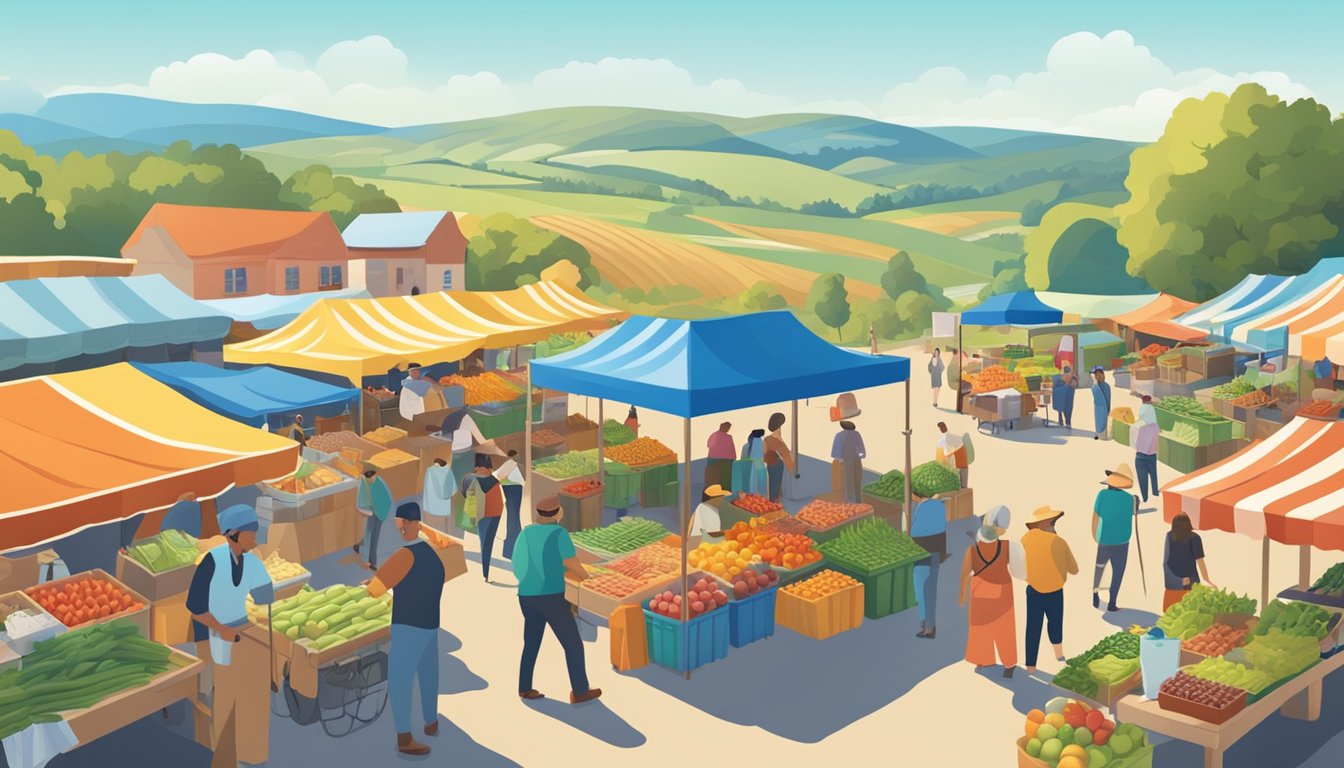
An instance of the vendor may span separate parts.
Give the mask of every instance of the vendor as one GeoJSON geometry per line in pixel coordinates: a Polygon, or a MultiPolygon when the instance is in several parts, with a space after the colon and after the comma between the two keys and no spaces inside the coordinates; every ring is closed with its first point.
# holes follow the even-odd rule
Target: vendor
{"type": "Polygon", "coordinates": [[[703,493],[701,502],[694,512],[692,518],[688,523],[689,536],[700,536],[703,542],[706,537],[721,538],[723,533],[719,506],[723,498],[729,496],[730,492],[716,484],[707,487],[703,493]]]}
{"type": "Polygon", "coordinates": [[[297,413],[287,432],[287,436],[299,443],[300,446],[305,447],[307,446],[303,415],[297,413]]]}
{"type": "Polygon", "coordinates": [[[964,437],[951,432],[945,422],[939,422],[937,426],[941,434],[935,448],[935,460],[943,463],[958,472],[961,488],[967,488],[969,468],[968,452],[964,437]]]}
{"type": "Polygon", "coordinates": [[[266,666],[253,667],[242,665],[222,673],[219,668],[231,666],[234,647],[241,639],[241,630],[248,622],[246,602],[249,594],[256,603],[269,604],[274,600],[272,581],[262,561],[250,552],[256,545],[259,521],[254,510],[246,505],[234,505],[224,510],[217,518],[227,542],[208,551],[196,567],[186,600],[186,606],[192,617],[193,633],[201,658],[210,658],[214,669],[213,723],[216,755],[236,755],[239,735],[235,727],[235,703],[252,686],[266,687],[266,678],[252,679],[254,671],[264,673],[266,666]]]}
{"type": "Polygon", "coordinates": [[[506,559],[512,560],[514,546],[521,531],[521,505],[523,500],[525,480],[518,461],[516,450],[509,450],[506,459],[494,474],[500,482],[505,502],[506,516],[506,537],[503,547],[503,554],[506,559]]]}
{"type": "Polygon", "coordinates": [[[732,485],[732,464],[737,456],[735,443],[731,434],[732,423],[724,422],[719,425],[718,430],[711,434],[707,442],[707,457],[705,465],[705,485],[732,485]]]}
{"type": "Polygon", "coordinates": [[[1111,408],[1111,387],[1106,381],[1105,369],[1101,365],[1096,365],[1090,370],[1094,380],[1091,390],[1093,398],[1095,435],[1093,440],[1098,440],[1106,438],[1109,416],[1111,408]]]}
{"type": "Polygon", "coordinates": [[[425,399],[433,387],[433,383],[429,379],[424,378],[421,366],[417,363],[411,363],[408,372],[408,378],[403,382],[399,397],[399,414],[407,421],[411,421],[426,410],[425,399]]]}

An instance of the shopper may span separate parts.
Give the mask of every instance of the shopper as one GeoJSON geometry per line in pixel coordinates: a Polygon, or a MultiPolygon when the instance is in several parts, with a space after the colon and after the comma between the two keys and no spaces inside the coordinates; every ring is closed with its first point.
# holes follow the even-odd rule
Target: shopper
{"type": "MultiPolygon", "coordinates": [[[[364,467],[364,478],[358,484],[356,503],[356,510],[366,517],[365,533],[362,544],[367,548],[366,558],[368,569],[375,570],[378,566],[377,553],[379,537],[382,525],[390,516],[394,501],[389,485],[378,474],[378,466],[365,462],[364,467]]],[[[361,543],[356,543],[353,548],[356,554],[360,553],[361,543]]]]}
{"type": "Polygon", "coordinates": [[[1104,569],[1108,563],[1112,568],[1107,611],[1118,611],[1117,600],[1126,567],[1128,551],[1133,528],[1133,521],[1137,514],[1137,499],[1127,490],[1133,487],[1133,472],[1127,464],[1120,464],[1115,470],[1106,472],[1107,478],[1103,483],[1106,487],[1101,490],[1095,500],[1092,527],[1093,536],[1098,545],[1094,577],[1092,602],[1095,609],[1100,606],[1099,592],[1104,569]]]}
{"type": "Polygon", "coordinates": [[[781,431],[787,420],[784,414],[776,412],[770,416],[768,422],[769,434],[765,437],[764,444],[765,455],[764,460],[768,477],[768,498],[776,503],[780,502],[782,495],[782,485],[785,471],[796,474],[795,458],[781,435],[781,431]]]}
{"type": "Polygon", "coordinates": [[[480,556],[484,580],[488,583],[493,550],[499,522],[504,510],[505,500],[500,480],[493,474],[493,465],[490,456],[483,454],[476,454],[474,472],[466,476],[461,483],[461,492],[467,503],[467,519],[475,519],[475,528],[480,540],[480,556]]]}
{"type": "Polygon", "coordinates": [[[945,422],[939,422],[937,426],[941,435],[936,445],[935,454],[935,460],[942,462],[958,472],[961,488],[969,488],[969,452],[963,437],[950,432],[945,422]]]}
{"type": "Polygon", "coordinates": [[[296,414],[293,421],[289,427],[287,433],[288,437],[298,442],[301,447],[307,447],[307,442],[303,416],[300,414],[296,414]]]}
{"type": "Polygon", "coordinates": [[[1105,369],[1098,365],[1093,367],[1091,371],[1094,381],[1091,388],[1093,399],[1095,432],[1094,439],[1098,440],[1106,438],[1109,416],[1111,408],[1111,387],[1106,381],[1105,369]]]}
{"type": "Polygon", "coordinates": [[[517,457],[517,450],[509,450],[505,461],[495,472],[495,476],[501,483],[504,497],[506,514],[506,536],[503,546],[503,557],[511,560],[517,537],[521,530],[521,508],[524,492],[524,478],[517,457]]]}
{"type": "Polygon", "coordinates": [[[741,459],[750,463],[744,486],[741,491],[765,496],[768,492],[768,477],[766,469],[764,443],[765,429],[755,429],[750,432],[747,441],[743,444],[741,459]]]}
{"type": "Polygon", "coordinates": [[[688,536],[700,536],[702,544],[709,539],[721,539],[723,535],[723,527],[721,522],[720,507],[723,498],[730,496],[731,492],[716,484],[706,488],[702,495],[702,500],[694,512],[692,518],[688,523],[688,536]]]}
{"type": "Polygon", "coordinates": [[[426,399],[433,387],[433,382],[423,376],[423,370],[418,363],[411,363],[408,372],[408,378],[402,382],[402,387],[399,394],[398,409],[399,413],[403,419],[409,422],[426,411],[426,399]]]}
{"type": "Polygon", "coordinates": [[[875,325],[870,324],[869,334],[870,350],[870,354],[875,356],[879,354],[877,337],[875,329],[875,325]]]}
{"type": "Polygon", "coordinates": [[[1024,558],[1020,544],[1003,540],[1012,515],[1006,506],[999,505],[986,514],[963,560],[959,591],[959,603],[965,606],[969,600],[969,623],[965,659],[975,665],[977,671],[995,664],[996,658],[1004,667],[1003,677],[1012,679],[1017,661],[1016,638],[1012,578],[1021,576],[1021,569],[1024,558]]]}
{"type": "MultiPolygon", "coordinates": [[[[474,472],[476,453],[498,453],[498,449],[483,436],[474,420],[464,406],[449,412],[442,422],[437,437],[452,442],[452,456],[451,467],[454,478],[460,483],[461,479],[474,472]]],[[[464,531],[471,529],[471,524],[463,518],[463,506],[466,498],[459,493],[453,498],[453,513],[455,525],[464,531]]]]}
{"type": "Polygon", "coordinates": [[[389,694],[397,736],[397,752],[410,755],[428,755],[430,748],[414,740],[411,727],[411,708],[413,685],[418,681],[425,735],[433,737],[438,733],[437,699],[439,682],[438,635],[440,627],[440,607],[445,577],[444,566],[433,547],[419,537],[422,510],[418,504],[411,502],[398,505],[395,514],[395,523],[403,543],[368,583],[369,594],[375,598],[395,590],[395,599],[392,606],[388,680],[389,694]]]}
{"type": "Polygon", "coordinates": [[[927,499],[915,505],[911,523],[910,534],[914,541],[930,554],[929,558],[916,563],[913,572],[914,591],[917,596],[921,627],[916,636],[933,640],[936,635],[936,619],[940,563],[948,557],[946,536],[947,526],[946,502],[940,499],[927,499]]]}
{"type": "Polygon", "coordinates": [[[862,436],[857,430],[854,422],[845,420],[840,422],[841,430],[835,435],[831,454],[832,460],[840,465],[843,491],[845,501],[853,504],[862,503],[863,461],[866,457],[866,450],[862,436]]]}
{"type": "Polygon", "coordinates": [[[193,492],[185,492],[179,496],[177,501],[168,509],[160,526],[160,530],[177,530],[196,538],[201,538],[202,516],[202,509],[200,504],[197,500],[197,494],[193,492]]]}
{"type": "Polygon", "coordinates": [[[730,422],[722,422],[716,431],[709,436],[707,443],[708,454],[705,466],[704,482],[706,486],[715,485],[732,487],[732,464],[737,456],[735,444],[730,432],[732,426],[730,422]]]}
{"type": "Polygon", "coordinates": [[[1065,512],[1046,506],[1037,508],[1027,523],[1028,532],[1021,539],[1025,560],[1026,592],[1026,667],[1029,674],[1035,674],[1041,631],[1044,623],[1057,661],[1065,661],[1063,648],[1064,586],[1068,576],[1079,574],[1079,567],[1066,541],[1056,533],[1056,523],[1065,512]]]}
{"type": "Polygon", "coordinates": [[[1143,395],[1138,417],[1131,429],[1132,441],[1136,453],[1135,464],[1142,501],[1147,503],[1150,493],[1155,500],[1159,495],[1157,472],[1157,449],[1160,430],[1151,396],[1143,395]]]}
{"type": "Polygon", "coordinates": [[[1204,558],[1204,551],[1201,537],[1194,532],[1191,520],[1187,514],[1179,513],[1173,519],[1164,544],[1164,569],[1165,589],[1163,603],[1163,612],[1184,598],[1197,582],[1211,588],[1216,587],[1210,580],[1204,558]]]}
{"type": "Polygon", "coordinates": [[[1065,364],[1061,372],[1052,378],[1051,398],[1053,408],[1056,412],[1058,422],[1070,430],[1072,425],[1071,421],[1077,385],[1077,380],[1071,365],[1065,364]]]}
{"type": "Polygon", "coordinates": [[[636,406],[631,406],[629,410],[626,418],[623,423],[626,427],[637,431],[639,427],[639,422],[636,406]]]}
{"type": "Polygon", "coordinates": [[[941,352],[939,347],[935,347],[928,365],[928,369],[931,379],[933,406],[938,408],[938,402],[939,392],[943,382],[945,373],[945,365],[942,359],[941,352]]]}
{"type": "Polygon", "coordinates": [[[544,695],[533,687],[533,673],[545,629],[549,626],[564,650],[571,687],[570,701],[573,705],[601,697],[601,689],[589,687],[582,642],[574,615],[564,597],[566,574],[574,581],[584,581],[588,574],[576,557],[576,550],[568,532],[558,524],[564,517],[557,497],[547,497],[536,504],[537,522],[524,528],[515,551],[514,570],[517,577],[519,602],[524,620],[523,640],[518,689],[520,697],[527,700],[541,699],[544,695]]]}
{"type": "Polygon", "coordinates": [[[218,522],[226,542],[209,550],[197,564],[185,602],[187,611],[191,614],[193,633],[199,656],[211,660],[214,686],[213,703],[213,733],[216,752],[230,757],[236,756],[239,742],[254,735],[239,732],[235,722],[239,699],[252,699],[246,693],[267,687],[267,678],[254,673],[266,670],[265,665],[231,664],[234,650],[248,621],[246,602],[249,596],[259,605],[274,602],[273,584],[263,562],[250,551],[256,546],[260,525],[255,511],[247,505],[232,505],[218,515],[218,522]]]}
{"type": "Polygon", "coordinates": [[[423,513],[430,516],[432,522],[448,520],[452,513],[452,500],[457,491],[457,481],[453,471],[445,458],[435,457],[423,479],[423,513]]]}

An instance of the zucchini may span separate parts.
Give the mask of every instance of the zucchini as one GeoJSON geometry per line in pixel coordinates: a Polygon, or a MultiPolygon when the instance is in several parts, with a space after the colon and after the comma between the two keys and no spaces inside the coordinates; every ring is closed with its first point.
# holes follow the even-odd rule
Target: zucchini
{"type": "Polygon", "coordinates": [[[322,650],[345,641],[345,638],[337,634],[330,634],[322,637],[314,641],[314,647],[320,650],[322,650]]]}
{"type": "Polygon", "coordinates": [[[330,604],[315,610],[310,613],[308,617],[308,621],[313,622],[328,618],[336,614],[340,610],[340,606],[330,604]]]}

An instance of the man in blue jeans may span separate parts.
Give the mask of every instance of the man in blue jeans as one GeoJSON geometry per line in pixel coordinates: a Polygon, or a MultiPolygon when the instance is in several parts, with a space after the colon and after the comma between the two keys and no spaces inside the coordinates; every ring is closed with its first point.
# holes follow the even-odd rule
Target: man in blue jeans
{"type": "Polygon", "coordinates": [[[1157,474],[1159,427],[1151,396],[1143,395],[1138,417],[1132,428],[1132,441],[1136,454],[1135,467],[1138,474],[1138,482],[1143,502],[1148,502],[1150,492],[1155,500],[1159,494],[1157,474]]]}
{"type": "Polygon", "coordinates": [[[411,502],[398,505],[395,522],[403,543],[368,583],[369,595],[379,598],[390,590],[395,590],[391,622],[391,644],[389,654],[389,694],[397,736],[397,751],[410,755],[427,755],[431,748],[415,741],[411,729],[411,706],[413,686],[418,679],[425,735],[436,736],[438,732],[437,700],[439,675],[438,636],[440,625],[440,604],[445,576],[443,564],[430,544],[419,537],[421,510],[418,504],[411,502]]]}
{"type": "Polygon", "coordinates": [[[524,640],[519,673],[519,696],[527,701],[545,697],[533,687],[533,672],[545,629],[549,625],[564,650],[571,686],[570,703],[575,704],[598,699],[602,690],[589,687],[582,643],[576,621],[564,596],[566,572],[577,581],[587,579],[587,573],[577,559],[574,545],[567,531],[558,524],[564,516],[557,497],[549,497],[537,503],[537,522],[523,529],[515,546],[513,564],[518,583],[519,604],[524,618],[524,640]]]}
{"type": "Polygon", "coordinates": [[[916,543],[930,553],[929,559],[916,563],[913,570],[914,588],[917,596],[921,627],[916,637],[934,639],[936,635],[936,616],[939,570],[942,560],[947,557],[947,544],[946,540],[947,520],[946,502],[939,499],[927,499],[915,505],[910,534],[916,543]]]}
{"type": "MultiPolygon", "coordinates": [[[[394,500],[389,487],[383,479],[377,476],[378,466],[365,462],[364,467],[364,477],[358,484],[356,507],[359,512],[367,517],[364,537],[362,545],[367,548],[367,566],[371,571],[378,568],[377,553],[379,536],[383,522],[389,518],[394,500]]],[[[356,554],[360,553],[361,544],[357,542],[352,549],[356,554]]]]}
{"type": "Polygon", "coordinates": [[[1106,487],[1100,491],[1095,501],[1092,522],[1092,531],[1098,546],[1093,584],[1093,608],[1100,606],[1099,590],[1106,563],[1111,565],[1111,578],[1107,611],[1118,611],[1117,599],[1127,562],[1128,550],[1133,528],[1133,520],[1137,513],[1137,500],[1128,490],[1134,486],[1133,472],[1127,464],[1122,464],[1115,470],[1106,472],[1107,478],[1103,483],[1106,487]]]}

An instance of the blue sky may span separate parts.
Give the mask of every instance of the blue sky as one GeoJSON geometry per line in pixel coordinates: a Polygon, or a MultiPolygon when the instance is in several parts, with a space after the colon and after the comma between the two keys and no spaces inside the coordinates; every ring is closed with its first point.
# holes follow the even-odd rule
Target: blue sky
{"type": "MultiPolygon", "coordinates": [[[[889,93],[939,67],[956,68],[966,79],[965,102],[995,89],[985,83],[994,74],[1013,78],[1046,70],[1046,57],[1057,42],[1081,31],[1101,37],[1119,29],[1173,73],[1209,70],[1232,78],[1238,73],[1282,73],[1285,95],[1312,95],[1344,105],[1344,52],[1337,35],[1344,26],[1344,3],[1308,2],[1251,3],[1069,2],[832,3],[762,2],[758,0],[665,3],[599,2],[309,2],[244,0],[217,4],[145,1],[128,4],[86,1],[46,2],[0,0],[0,12],[11,32],[0,46],[0,74],[45,94],[70,86],[109,88],[180,98],[180,90],[150,88],[153,69],[212,51],[236,60],[257,49],[272,52],[283,65],[302,72],[334,44],[375,35],[386,39],[406,60],[401,80],[384,87],[412,87],[431,95],[453,78],[487,73],[511,90],[511,100],[460,89],[439,92],[446,118],[551,104],[536,76],[574,62],[665,60],[698,87],[720,80],[739,83],[744,93],[771,97],[753,102],[724,92],[703,100],[707,109],[742,102],[755,112],[795,107],[868,112],[875,116],[996,123],[1014,123],[1014,117],[989,108],[978,121],[972,104],[940,111],[923,99],[898,99],[917,108],[893,110],[889,93]]],[[[1167,83],[1151,72],[1149,80],[1116,95],[1116,107],[1152,88],[1200,88],[1198,76],[1167,83]]],[[[383,114],[385,122],[413,122],[429,113],[367,101],[364,108],[383,114]]],[[[294,106],[330,112],[359,110],[355,102],[329,106],[298,94],[294,106]]],[[[573,99],[604,99],[599,87],[559,89],[573,99]]],[[[1143,65],[1122,58],[1114,78],[1123,81],[1143,65]]],[[[668,95],[671,108],[695,107],[700,97],[668,95]]],[[[655,89],[664,83],[646,68],[625,69],[627,78],[651,77],[655,89]]],[[[263,93],[256,101],[279,104],[286,97],[263,93]]],[[[1070,117],[1061,113],[1044,119],[1055,124],[1070,117]]],[[[1052,97],[1067,102],[1067,91],[1052,97]]]]}

